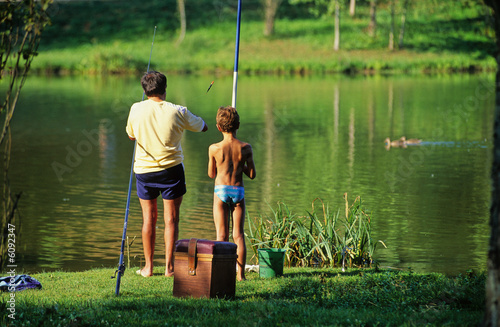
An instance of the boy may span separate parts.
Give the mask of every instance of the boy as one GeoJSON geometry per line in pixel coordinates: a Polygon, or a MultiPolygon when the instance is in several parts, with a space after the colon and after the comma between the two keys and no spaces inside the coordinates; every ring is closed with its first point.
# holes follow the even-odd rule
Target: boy
{"type": "Polygon", "coordinates": [[[239,127],[239,116],[235,108],[228,106],[218,108],[216,121],[218,130],[223,134],[223,141],[210,145],[209,152],[208,174],[210,178],[215,178],[215,183],[213,209],[214,220],[216,228],[217,241],[229,241],[229,215],[231,214],[233,218],[233,239],[237,246],[237,258],[238,269],[237,280],[245,280],[246,246],[244,237],[244,226],[245,208],[243,178],[243,173],[251,179],[255,179],[256,173],[251,145],[241,141],[236,138],[236,132],[239,127]]]}

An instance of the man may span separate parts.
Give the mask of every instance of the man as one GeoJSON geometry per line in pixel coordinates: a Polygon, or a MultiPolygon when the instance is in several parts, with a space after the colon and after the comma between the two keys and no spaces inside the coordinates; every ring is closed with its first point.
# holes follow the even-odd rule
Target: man
{"type": "Polygon", "coordinates": [[[142,87],[148,99],[132,105],[129,115],[126,130],[129,138],[136,141],[136,148],[134,162],[134,171],[137,182],[137,191],[143,214],[142,236],[145,259],[145,266],[136,273],[148,278],[153,275],[153,263],[157,216],[157,197],[161,194],[163,199],[164,207],[165,233],[164,231],[166,264],[165,276],[172,276],[174,269],[173,255],[175,242],[178,238],[179,211],[183,196],[186,192],[181,141],[184,130],[189,130],[195,132],[205,132],[208,128],[203,119],[191,113],[187,108],[165,101],[166,95],[167,80],[165,75],[154,70],[145,74],[141,80],[142,87]]]}

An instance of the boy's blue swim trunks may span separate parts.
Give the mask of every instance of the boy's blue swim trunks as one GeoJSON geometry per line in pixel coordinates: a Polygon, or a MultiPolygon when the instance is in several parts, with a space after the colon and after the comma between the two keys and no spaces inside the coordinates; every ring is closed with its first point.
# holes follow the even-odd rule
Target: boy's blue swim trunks
{"type": "Polygon", "coordinates": [[[170,200],[178,198],[186,193],[185,177],[183,164],[181,164],[156,172],[140,174],[136,174],[136,180],[137,194],[140,199],[147,200],[155,199],[161,194],[163,199],[170,200]]]}
{"type": "Polygon", "coordinates": [[[220,200],[230,205],[233,205],[240,202],[244,199],[244,187],[240,186],[217,185],[216,185],[214,189],[215,194],[219,197],[220,200]]]}

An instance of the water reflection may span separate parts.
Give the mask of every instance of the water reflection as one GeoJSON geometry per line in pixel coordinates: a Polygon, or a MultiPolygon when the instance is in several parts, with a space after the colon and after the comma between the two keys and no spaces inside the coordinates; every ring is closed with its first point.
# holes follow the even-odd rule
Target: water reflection
{"type": "MultiPolygon", "coordinates": [[[[246,200],[250,218],[267,213],[281,200],[299,215],[311,209],[312,201],[319,196],[332,210],[343,210],[343,195],[346,191],[351,199],[360,195],[364,205],[372,214],[374,239],[383,239],[389,249],[379,247],[376,254],[383,266],[410,267],[416,270],[452,273],[485,268],[488,228],[489,183],[493,101],[493,76],[466,76],[436,77],[350,77],[341,76],[314,78],[240,77],[238,107],[242,123],[238,137],[252,144],[259,177],[246,183],[246,200]],[[403,136],[424,140],[420,146],[385,149],[384,138],[396,139],[403,136]]],[[[133,146],[126,136],[124,127],[130,105],[142,96],[137,78],[63,78],[31,78],[26,85],[13,122],[13,144],[11,178],[14,192],[24,191],[20,205],[22,224],[19,251],[20,262],[28,272],[56,269],[82,270],[94,267],[115,267],[118,260],[133,146]]],[[[171,76],[167,96],[170,101],[187,105],[189,109],[203,117],[212,128],[202,136],[186,132],[183,142],[188,192],[181,208],[181,237],[215,238],[212,216],[213,181],[207,177],[207,151],[209,144],[219,141],[222,135],[214,128],[216,108],[230,103],[232,79],[223,77],[206,95],[206,77],[171,76]]],[[[134,186],[129,217],[128,235],[138,237],[131,249],[132,264],[139,265],[142,253],[140,240],[141,214],[134,186]]],[[[163,264],[164,254],[158,250],[156,264],[163,264]]],[[[161,250],[163,240],[158,238],[157,247],[161,250]]]]}

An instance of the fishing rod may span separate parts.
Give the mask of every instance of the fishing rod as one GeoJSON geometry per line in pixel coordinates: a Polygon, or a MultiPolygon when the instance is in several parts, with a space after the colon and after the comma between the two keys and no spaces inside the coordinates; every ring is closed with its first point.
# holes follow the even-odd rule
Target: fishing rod
{"type": "MultiPolygon", "coordinates": [[[[124,273],[125,269],[124,260],[124,251],[126,239],[126,234],[128,221],[130,202],[134,171],[133,172],[134,164],[135,154],[137,143],[135,140],[134,146],[130,176],[125,214],[123,231],[118,269],[115,271],[115,275],[112,278],[116,277],[117,279],[115,294],[118,296],[120,287],[121,278],[124,273]]],[[[152,54],[155,36],[157,27],[155,25],[154,29],[153,40],[151,46],[149,60],[147,68],[147,72],[149,72],[152,54]]],[[[145,94],[143,91],[142,99],[144,102],[145,94]]]]}
{"type": "Polygon", "coordinates": [[[236,108],[237,86],[238,71],[239,49],[240,30],[241,12],[241,0],[238,0],[237,25],[236,33],[235,54],[234,68],[233,77],[233,81],[232,102],[232,107],[236,108]]]}

